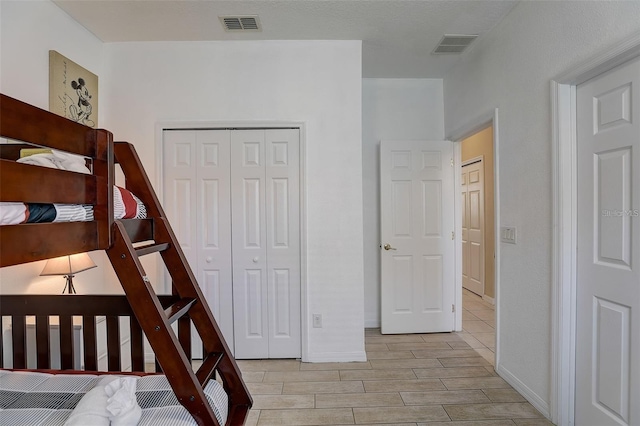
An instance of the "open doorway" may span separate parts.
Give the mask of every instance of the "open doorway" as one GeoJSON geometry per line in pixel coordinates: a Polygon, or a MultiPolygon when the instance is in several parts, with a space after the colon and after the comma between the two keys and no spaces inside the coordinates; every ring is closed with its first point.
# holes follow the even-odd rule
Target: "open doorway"
{"type": "Polygon", "coordinates": [[[494,167],[494,128],[491,122],[488,126],[461,140],[460,145],[461,173],[460,177],[462,226],[461,242],[462,250],[461,272],[462,278],[462,329],[468,343],[495,367],[496,327],[495,302],[496,298],[495,259],[496,244],[495,237],[494,191],[495,186],[494,167]]]}

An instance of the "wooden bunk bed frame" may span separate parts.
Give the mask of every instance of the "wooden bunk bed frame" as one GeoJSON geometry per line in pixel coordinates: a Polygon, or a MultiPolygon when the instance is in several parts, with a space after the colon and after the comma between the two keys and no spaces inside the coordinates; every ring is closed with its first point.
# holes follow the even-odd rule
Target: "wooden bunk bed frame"
{"type": "MultiPolygon", "coordinates": [[[[59,317],[62,370],[73,369],[73,316],[81,316],[83,323],[84,370],[97,370],[96,316],[106,316],[108,361],[108,371],[121,370],[119,317],[129,317],[132,368],[133,372],[144,372],[143,333],[147,338],[156,355],[156,364],[166,376],[178,399],[199,425],[219,425],[202,388],[219,373],[229,400],[228,425],[243,425],[252,404],[252,400],[235,361],[209,308],[165,215],[133,146],[125,142],[114,142],[111,132],[87,127],[20,101],[0,94],[0,137],[27,144],[0,144],[0,201],[81,204],[93,204],[94,220],[89,222],[41,223],[0,226],[0,267],[14,265],[94,250],[105,250],[122,285],[126,296],[52,295],[0,295],[0,313],[12,319],[13,369],[26,368],[26,316],[36,316],[37,369],[50,369],[49,316],[59,317]],[[92,159],[93,175],[86,175],[14,162],[20,155],[20,149],[34,145],[78,154],[92,159]],[[113,220],[113,187],[116,163],[120,165],[126,180],[126,187],[141,199],[147,208],[148,219],[113,220]],[[138,258],[158,251],[172,278],[172,295],[157,296],[138,258]],[[204,353],[202,366],[194,373],[191,362],[191,322],[202,339],[204,353]],[[177,320],[177,334],[170,325],[177,320]]],[[[0,367],[3,351],[0,347],[0,367]]]]}

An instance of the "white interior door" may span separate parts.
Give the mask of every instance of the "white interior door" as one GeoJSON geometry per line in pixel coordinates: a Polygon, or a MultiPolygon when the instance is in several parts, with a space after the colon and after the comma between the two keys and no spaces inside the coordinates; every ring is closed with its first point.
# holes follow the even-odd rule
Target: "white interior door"
{"type": "Polygon", "coordinates": [[[295,358],[301,355],[300,303],[299,144],[299,131],[295,129],[273,129],[269,130],[239,130],[232,132],[231,164],[233,237],[233,273],[235,340],[236,358],[295,358]]]}
{"type": "Polygon", "coordinates": [[[453,147],[450,142],[442,141],[381,141],[381,167],[381,333],[418,333],[452,331],[454,327],[454,289],[455,285],[454,256],[454,182],[453,147]]]}
{"type": "Polygon", "coordinates": [[[639,214],[640,204],[640,104],[640,60],[636,59],[577,87],[578,244],[577,259],[576,395],[575,421],[577,425],[640,425],[640,221],[639,214]]]}
{"type": "Polygon", "coordinates": [[[462,223],[462,281],[463,287],[480,296],[484,296],[484,189],[483,160],[462,166],[462,206],[463,210],[462,223]]]}
{"type": "MultiPolygon", "coordinates": [[[[233,313],[232,302],[230,188],[230,132],[226,130],[181,130],[177,131],[165,130],[163,134],[163,176],[164,208],[182,249],[225,338],[233,351],[233,313]]],[[[195,329],[192,334],[192,352],[194,357],[202,356],[202,345],[195,329]]]]}

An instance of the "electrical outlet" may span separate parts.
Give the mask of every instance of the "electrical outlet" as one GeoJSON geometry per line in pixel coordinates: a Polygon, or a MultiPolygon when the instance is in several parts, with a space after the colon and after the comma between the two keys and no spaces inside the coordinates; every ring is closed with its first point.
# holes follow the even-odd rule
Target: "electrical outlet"
{"type": "Polygon", "coordinates": [[[314,314],[312,315],[313,323],[313,327],[316,328],[322,328],[322,315],[320,314],[314,314]]]}
{"type": "Polygon", "coordinates": [[[516,228],[514,227],[501,227],[500,236],[501,234],[501,242],[513,244],[516,244],[517,239],[517,235],[516,228]]]}

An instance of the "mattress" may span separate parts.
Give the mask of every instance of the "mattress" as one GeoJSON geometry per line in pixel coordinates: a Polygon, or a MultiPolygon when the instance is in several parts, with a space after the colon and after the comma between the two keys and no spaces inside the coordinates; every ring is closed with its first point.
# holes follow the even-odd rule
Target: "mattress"
{"type": "MultiPolygon", "coordinates": [[[[94,221],[93,205],[59,204],[25,203],[17,202],[0,202],[0,225],[11,225],[27,223],[69,222],[78,221],[94,221]]],[[[147,217],[146,207],[136,195],[124,188],[113,186],[114,219],[142,219],[147,217]]]]}
{"type": "MultiPolygon", "coordinates": [[[[103,379],[106,375],[76,374],[52,374],[37,372],[0,370],[0,425],[62,426],[85,395],[103,379]]],[[[177,426],[197,424],[185,408],[180,405],[167,380],[164,375],[148,375],[146,376],[118,376],[136,379],[136,399],[142,411],[138,426],[177,426]]],[[[228,398],[223,388],[217,381],[211,379],[204,390],[219,423],[224,426],[228,415],[228,398]]]]}
{"type": "MultiPolygon", "coordinates": [[[[28,203],[16,202],[0,202],[0,225],[11,225],[27,223],[68,222],[81,221],[94,221],[93,205],[28,203]]],[[[16,161],[20,163],[75,172],[85,174],[92,174],[88,167],[87,169],[85,157],[56,150],[46,149],[21,149],[21,158],[16,161]]],[[[113,186],[114,219],[142,219],[147,217],[146,208],[139,198],[126,189],[118,186],[113,186]]]]}

